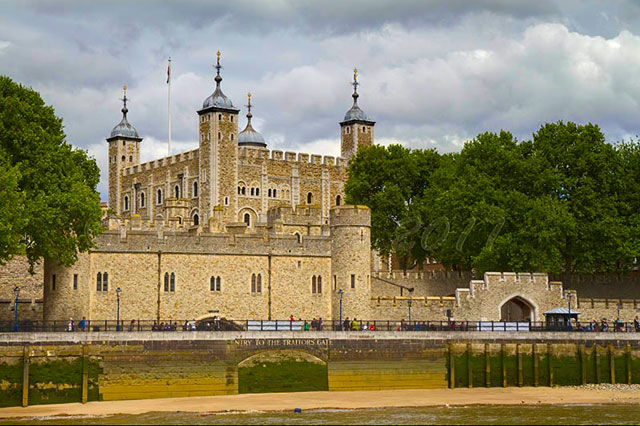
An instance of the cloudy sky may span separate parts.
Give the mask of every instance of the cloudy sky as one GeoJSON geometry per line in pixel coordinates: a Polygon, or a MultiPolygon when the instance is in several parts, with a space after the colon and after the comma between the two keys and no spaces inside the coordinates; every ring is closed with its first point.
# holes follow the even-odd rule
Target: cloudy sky
{"type": "Polygon", "coordinates": [[[376,121],[376,141],[385,144],[396,142],[412,147],[437,147],[441,152],[459,151],[464,141],[483,131],[510,130],[521,139],[528,138],[544,122],[562,120],[598,123],[612,142],[637,136],[640,122],[640,1],[556,0],[517,1],[507,0],[378,1],[373,0],[166,1],[1,1],[0,6],[0,73],[37,90],[64,120],[68,141],[91,152],[104,172],[99,189],[106,200],[106,137],[121,118],[121,86],[128,85],[129,118],[143,138],[142,161],[166,155],[167,127],[167,57],[172,56],[173,152],[197,148],[197,111],[213,89],[215,51],[222,50],[222,89],[241,110],[241,128],[245,122],[246,92],[253,93],[254,125],[266,137],[270,148],[335,155],[339,154],[339,122],[350,105],[352,69],[357,66],[361,80],[359,106],[376,121]]]}

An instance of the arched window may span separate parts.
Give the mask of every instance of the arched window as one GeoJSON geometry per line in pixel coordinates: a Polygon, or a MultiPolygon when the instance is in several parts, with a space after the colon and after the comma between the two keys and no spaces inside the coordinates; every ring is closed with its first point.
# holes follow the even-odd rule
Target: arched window
{"type": "Polygon", "coordinates": [[[197,182],[193,182],[193,197],[198,197],[198,184],[197,182]]]}
{"type": "Polygon", "coordinates": [[[275,189],[273,189],[273,197],[276,198],[277,198],[277,190],[275,189]]]}
{"type": "Polygon", "coordinates": [[[126,157],[123,155],[121,159],[122,162],[125,162],[126,161],[126,157]]]}
{"type": "Polygon", "coordinates": [[[103,273],[102,290],[103,291],[108,291],[108,273],[104,272],[106,273],[103,273]]]}
{"type": "Polygon", "coordinates": [[[218,120],[222,120],[222,114],[218,114],[218,120]]]}
{"type": "Polygon", "coordinates": [[[234,136],[232,133],[230,138],[232,142],[234,140],[234,136]]]}
{"type": "Polygon", "coordinates": [[[247,225],[248,228],[251,224],[251,217],[249,213],[245,213],[244,216],[244,221],[247,225]]]}
{"type": "Polygon", "coordinates": [[[144,206],[145,208],[145,195],[143,191],[140,195],[140,200],[142,209],[144,206]]]}
{"type": "Polygon", "coordinates": [[[220,141],[222,134],[221,136],[221,132],[218,132],[218,138],[220,141]]]}
{"type": "Polygon", "coordinates": [[[315,274],[312,278],[312,292],[314,295],[317,291],[316,282],[316,277],[315,274]]]}
{"type": "Polygon", "coordinates": [[[310,191],[307,195],[307,204],[311,204],[312,202],[313,196],[311,192],[310,191]]]}
{"type": "Polygon", "coordinates": [[[171,292],[175,292],[175,274],[173,273],[171,273],[170,282],[170,290],[171,292]]]}
{"type": "Polygon", "coordinates": [[[256,289],[257,287],[257,293],[261,293],[261,274],[258,274],[257,277],[257,284],[256,289]]]}
{"type": "Polygon", "coordinates": [[[198,214],[195,214],[193,218],[193,221],[194,225],[198,226],[199,224],[199,218],[198,214]]]}
{"type": "Polygon", "coordinates": [[[340,206],[341,204],[341,197],[342,196],[338,195],[336,197],[336,206],[340,206]]]}
{"type": "Polygon", "coordinates": [[[175,185],[174,188],[174,195],[176,199],[179,199],[180,197],[180,187],[177,185],[175,185]]]}
{"type": "Polygon", "coordinates": [[[299,233],[295,233],[296,239],[298,243],[301,243],[301,235],[299,233]]]}
{"type": "Polygon", "coordinates": [[[210,291],[215,291],[215,277],[213,276],[211,276],[210,281],[210,291]]]}
{"type": "Polygon", "coordinates": [[[318,294],[322,293],[322,278],[323,277],[319,276],[317,278],[317,292],[318,294]]]}
{"type": "Polygon", "coordinates": [[[164,278],[164,291],[167,292],[169,291],[169,274],[170,273],[166,272],[164,278]]]}
{"type": "Polygon", "coordinates": [[[256,292],[256,275],[254,274],[252,274],[251,279],[251,292],[254,293],[256,292]]]}
{"type": "Polygon", "coordinates": [[[246,195],[246,187],[242,187],[242,195],[246,195]]]}
{"type": "Polygon", "coordinates": [[[366,128],[364,125],[362,129],[363,133],[366,133],[366,128]]]}
{"type": "Polygon", "coordinates": [[[260,189],[258,188],[256,188],[256,196],[259,196],[260,194],[260,189]]]}
{"type": "Polygon", "coordinates": [[[272,190],[270,189],[268,189],[268,197],[271,197],[272,195],[272,190]]]}
{"type": "Polygon", "coordinates": [[[232,114],[230,117],[230,121],[233,122],[234,120],[234,118],[232,114]]]}
{"type": "Polygon", "coordinates": [[[157,204],[161,204],[162,202],[162,191],[163,190],[159,189],[157,191],[157,204]]]}
{"type": "Polygon", "coordinates": [[[255,194],[255,188],[252,187],[250,192],[251,194],[249,195],[254,196],[255,194]]]}
{"type": "Polygon", "coordinates": [[[240,186],[237,187],[238,195],[242,194],[241,193],[241,189],[240,186]]]}
{"type": "Polygon", "coordinates": [[[102,291],[102,273],[98,272],[97,275],[97,285],[96,290],[98,291],[102,291]]]}
{"type": "Polygon", "coordinates": [[[221,277],[217,277],[216,280],[216,291],[220,292],[221,290],[221,277]]]}
{"type": "Polygon", "coordinates": [[[129,158],[130,163],[131,162],[133,162],[133,158],[131,155],[129,158]]]}
{"type": "Polygon", "coordinates": [[[124,211],[128,211],[129,209],[129,200],[128,196],[125,196],[124,199],[124,211]]]}

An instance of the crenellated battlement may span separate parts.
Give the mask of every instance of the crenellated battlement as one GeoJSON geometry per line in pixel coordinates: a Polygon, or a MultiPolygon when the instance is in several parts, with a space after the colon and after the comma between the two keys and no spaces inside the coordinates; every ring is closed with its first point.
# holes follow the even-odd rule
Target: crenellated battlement
{"type": "Polygon", "coordinates": [[[166,157],[137,165],[124,168],[122,172],[124,176],[132,175],[147,171],[169,166],[169,165],[191,161],[198,158],[199,149],[195,149],[193,150],[166,157]]]}
{"type": "Polygon", "coordinates": [[[327,156],[322,155],[288,151],[284,152],[280,150],[269,150],[264,148],[244,146],[238,147],[238,155],[239,159],[256,159],[267,160],[277,162],[321,165],[341,167],[346,167],[346,163],[341,157],[327,156]]]}

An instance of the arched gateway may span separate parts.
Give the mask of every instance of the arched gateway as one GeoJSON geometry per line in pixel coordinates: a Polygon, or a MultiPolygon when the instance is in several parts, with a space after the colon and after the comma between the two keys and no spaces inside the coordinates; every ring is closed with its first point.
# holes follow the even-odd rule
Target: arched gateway
{"type": "Polygon", "coordinates": [[[502,303],[499,308],[500,310],[500,318],[504,321],[537,321],[536,308],[533,303],[532,303],[521,296],[513,296],[502,303]]]}

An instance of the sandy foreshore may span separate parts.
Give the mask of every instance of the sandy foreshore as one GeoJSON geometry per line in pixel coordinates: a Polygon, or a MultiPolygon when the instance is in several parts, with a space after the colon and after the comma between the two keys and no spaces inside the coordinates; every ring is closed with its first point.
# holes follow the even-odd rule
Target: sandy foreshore
{"type": "Polygon", "coordinates": [[[437,406],[526,404],[530,405],[545,404],[640,404],[640,387],[636,386],[626,387],[617,385],[613,387],[558,387],[554,388],[534,387],[511,388],[436,389],[365,391],[341,392],[313,392],[258,394],[139,400],[91,402],[84,404],[77,403],[0,408],[0,418],[69,415],[97,416],[119,414],[140,414],[150,412],[206,412],[287,411],[299,408],[303,410],[318,409],[353,409],[395,407],[416,407],[437,406]]]}

